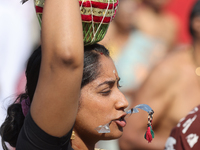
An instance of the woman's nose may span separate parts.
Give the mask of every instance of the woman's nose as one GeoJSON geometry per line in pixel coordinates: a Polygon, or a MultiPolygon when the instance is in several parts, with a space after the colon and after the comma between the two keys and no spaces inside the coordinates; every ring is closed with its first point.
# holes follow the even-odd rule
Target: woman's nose
{"type": "Polygon", "coordinates": [[[117,96],[116,109],[123,109],[123,110],[128,107],[129,104],[123,93],[120,91],[119,90],[119,95],[117,96]]]}

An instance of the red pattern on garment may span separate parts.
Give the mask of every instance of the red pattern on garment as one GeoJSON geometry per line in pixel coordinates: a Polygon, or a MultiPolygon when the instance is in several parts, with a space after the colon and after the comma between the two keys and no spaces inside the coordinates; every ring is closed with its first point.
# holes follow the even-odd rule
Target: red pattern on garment
{"type": "MultiPolygon", "coordinates": [[[[94,14],[92,18],[92,15],[83,15],[83,14],[81,15],[82,21],[90,22],[93,21],[97,23],[100,23],[102,20],[103,19],[103,23],[110,23],[115,16],[116,12],[116,9],[115,12],[113,16],[111,17],[104,17],[104,20],[103,17],[104,16],[95,16],[94,14]]],[[[113,9],[113,3],[110,3],[109,6],[109,8],[107,3],[95,2],[91,1],[91,3],[89,1],[86,1],[85,3],[84,1],[82,7],[91,7],[91,5],[92,3],[92,7],[95,8],[103,9],[107,9],[107,6],[108,8],[109,9],[113,9]]],[[[35,6],[36,10],[36,13],[42,13],[43,11],[43,7],[37,6],[35,6]]],[[[116,8],[118,4],[118,1],[114,3],[114,8],[116,8]]],[[[80,0],[79,3],[81,7],[82,2],[80,0]]]]}
{"type": "Polygon", "coordinates": [[[36,13],[42,13],[43,11],[43,7],[35,6],[36,10],[36,13]]]}
{"type": "MultiPolygon", "coordinates": [[[[86,21],[91,22],[92,20],[92,18],[94,22],[96,22],[100,23],[102,21],[103,17],[102,16],[98,17],[100,16],[93,16],[93,18],[92,17],[91,15],[81,15],[82,21],[86,21]]],[[[103,23],[110,23],[112,21],[111,18],[112,17],[104,17],[103,23]]]]}

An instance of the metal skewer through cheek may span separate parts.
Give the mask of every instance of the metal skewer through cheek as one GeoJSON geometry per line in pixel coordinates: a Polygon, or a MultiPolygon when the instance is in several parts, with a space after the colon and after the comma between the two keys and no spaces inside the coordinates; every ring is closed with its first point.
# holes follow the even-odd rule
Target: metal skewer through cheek
{"type": "Polygon", "coordinates": [[[94,129],[98,131],[98,133],[110,133],[110,130],[109,125],[110,125],[112,121],[110,121],[110,122],[104,125],[101,125],[94,129]]]}
{"type": "MultiPolygon", "coordinates": [[[[143,110],[147,112],[149,114],[155,113],[154,112],[151,108],[151,107],[145,104],[141,104],[136,106],[135,107],[130,109],[126,111],[127,114],[125,118],[126,118],[135,113],[138,113],[139,112],[138,108],[143,110]]],[[[113,120],[108,123],[104,125],[101,125],[96,128],[94,129],[97,130],[98,133],[110,133],[110,129],[109,126],[113,120]]]]}

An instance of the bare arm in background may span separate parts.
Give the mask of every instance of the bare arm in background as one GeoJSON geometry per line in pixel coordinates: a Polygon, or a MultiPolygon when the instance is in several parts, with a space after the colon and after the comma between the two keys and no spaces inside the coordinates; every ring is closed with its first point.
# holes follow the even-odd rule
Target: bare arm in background
{"type": "Polygon", "coordinates": [[[159,150],[163,149],[167,138],[170,131],[168,128],[168,124],[163,125],[164,121],[163,121],[166,116],[167,118],[167,113],[174,95],[173,90],[172,84],[175,78],[174,73],[167,63],[162,63],[155,68],[151,73],[139,90],[135,92],[135,97],[131,102],[131,108],[139,104],[146,104],[150,106],[154,110],[153,123],[153,130],[155,134],[155,138],[153,139],[151,143],[144,139],[144,135],[147,129],[148,117],[148,113],[140,109],[139,108],[139,113],[131,115],[127,120],[127,125],[124,129],[123,136],[119,140],[121,150],[140,150],[138,149],[145,150],[151,149],[154,150],[159,150]],[[162,130],[164,129],[159,127],[162,126],[166,127],[166,130],[162,130]]]}
{"type": "Polygon", "coordinates": [[[74,0],[46,0],[43,12],[42,29],[42,59],[38,83],[36,89],[31,107],[31,114],[33,118],[37,125],[47,133],[54,136],[59,137],[66,135],[72,127],[74,123],[76,116],[78,105],[80,90],[82,76],[83,66],[83,44],[82,25],[81,18],[78,1],[74,0]]]}

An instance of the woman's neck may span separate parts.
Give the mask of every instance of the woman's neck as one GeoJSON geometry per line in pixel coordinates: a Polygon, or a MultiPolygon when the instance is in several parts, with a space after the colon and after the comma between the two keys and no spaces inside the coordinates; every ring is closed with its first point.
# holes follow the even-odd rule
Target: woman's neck
{"type": "Polygon", "coordinates": [[[75,138],[72,140],[71,138],[71,144],[73,149],[76,150],[94,150],[96,142],[91,142],[93,141],[89,138],[80,138],[75,132],[75,138]]]}

